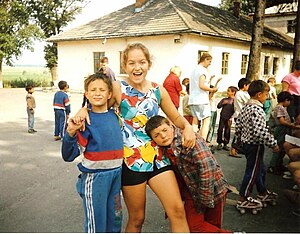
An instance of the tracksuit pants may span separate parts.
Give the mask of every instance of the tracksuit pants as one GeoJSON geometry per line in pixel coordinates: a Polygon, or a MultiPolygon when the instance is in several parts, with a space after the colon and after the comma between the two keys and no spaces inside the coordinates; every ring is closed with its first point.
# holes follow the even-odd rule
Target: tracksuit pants
{"type": "Polygon", "coordinates": [[[264,145],[250,144],[245,143],[244,146],[245,155],[247,160],[246,167],[242,183],[239,192],[240,196],[246,197],[250,196],[251,193],[253,189],[253,188],[255,184],[258,192],[258,193],[262,193],[266,191],[265,185],[266,171],[263,159],[264,153],[264,145]]]}
{"type": "Polygon", "coordinates": [[[55,119],[55,123],[54,136],[61,136],[62,138],[64,137],[67,125],[66,113],[65,110],[59,109],[54,109],[55,119]]]}
{"type": "Polygon", "coordinates": [[[83,173],[79,175],[77,183],[77,191],[83,200],[84,213],[85,219],[84,228],[86,233],[114,233],[121,232],[122,218],[122,211],[120,191],[121,191],[121,167],[112,169],[100,170],[99,172],[93,173],[83,173]]]}

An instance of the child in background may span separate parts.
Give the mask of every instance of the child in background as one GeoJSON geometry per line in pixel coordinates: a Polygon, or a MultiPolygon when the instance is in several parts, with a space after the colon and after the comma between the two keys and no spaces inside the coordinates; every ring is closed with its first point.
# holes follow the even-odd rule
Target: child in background
{"type": "Polygon", "coordinates": [[[27,107],[28,123],[28,133],[34,134],[33,133],[37,132],[34,128],[34,110],[36,107],[35,99],[33,95],[34,89],[35,88],[31,85],[27,85],[25,89],[26,89],[27,93],[26,98],[27,107]]]}
{"type": "Polygon", "coordinates": [[[276,97],[277,99],[276,88],[274,87],[276,83],[276,82],[275,78],[273,76],[269,78],[267,82],[270,88],[269,96],[265,102],[264,105],[264,111],[265,109],[267,123],[269,122],[271,115],[276,105],[276,97]]]}
{"type": "Polygon", "coordinates": [[[264,163],[264,144],[274,149],[273,152],[278,152],[279,148],[274,137],[268,130],[266,123],[266,117],[263,108],[263,104],[268,96],[270,88],[267,83],[261,80],[255,80],[250,85],[248,91],[251,98],[243,108],[238,116],[236,124],[236,136],[241,139],[243,146],[247,162],[245,172],[239,192],[239,197],[237,205],[237,209],[254,208],[262,208],[262,203],[276,200],[277,194],[266,189],[265,182],[266,173],[264,163]],[[255,184],[258,192],[257,199],[259,200],[253,199],[250,195],[255,184]]]}
{"type": "Polygon", "coordinates": [[[285,141],[285,135],[290,132],[291,128],[292,129],[300,128],[300,127],[292,123],[289,115],[287,111],[287,108],[290,104],[293,99],[293,97],[289,92],[285,91],[279,93],[277,98],[278,102],[278,103],[274,110],[275,127],[274,134],[275,139],[277,140],[277,144],[279,145],[279,152],[274,152],[271,159],[269,169],[268,167],[268,172],[273,173],[277,175],[282,175],[285,170],[284,169],[283,163],[283,159],[285,155],[285,151],[283,145],[285,141]]]}
{"type": "Polygon", "coordinates": [[[218,104],[217,107],[218,109],[222,108],[220,115],[219,125],[217,133],[217,144],[218,142],[217,150],[223,149],[227,151],[231,150],[230,149],[227,145],[229,143],[230,137],[231,123],[232,125],[231,118],[234,113],[234,105],[233,103],[235,95],[238,90],[235,86],[230,86],[227,90],[227,98],[223,98],[218,104]]]}
{"type": "MultiPolygon", "coordinates": [[[[213,92],[209,92],[209,99],[211,111],[211,115],[209,127],[207,136],[206,141],[206,142],[210,143],[212,140],[214,135],[215,125],[216,127],[217,111],[216,102],[214,98],[213,97],[215,93],[213,92]]],[[[221,78],[219,78],[214,86],[212,85],[210,85],[210,88],[216,88],[218,87],[218,83],[223,79],[221,78]]],[[[210,84],[214,77],[213,75],[210,80],[210,84]]],[[[211,144],[211,149],[213,152],[213,148],[211,144]]]]}
{"type": "Polygon", "coordinates": [[[107,101],[111,98],[112,92],[112,83],[110,78],[101,73],[97,73],[88,77],[85,81],[85,94],[91,105],[91,110],[89,114],[91,121],[91,125],[86,124],[84,132],[78,131],[84,123],[82,120],[80,124],[76,124],[71,117],[62,145],[62,156],[65,161],[70,162],[80,155],[82,149],[84,158],[78,165],[81,174],[78,179],[77,186],[77,190],[83,200],[85,219],[85,232],[102,233],[109,232],[107,233],[121,232],[122,216],[122,212],[120,192],[121,188],[121,169],[123,154],[123,142],[119,120],[113,109],[108,110],[107,101]]]}
{"type": "Polygon", "coordinates": [[[168,120],[161,116],[153,116],[147,123],[145,129],[147,133],[158,145],[163,147],[162,149],[165,155],[171,160],[175,173],[184,203],[188,223],[191,232],[203,233],[212,232],[229,232],[221,229],[222,223],[223,211],[226,199],[226,195],[228,190],[228,184],[219,165],[218,164],[205,141],[199,134],[196,134],[196,142],[195,147],[188,151],[181,145],[182,135],[182,131],[170,124],[168,120]]]}
{"type": "Polygon", "coordinates": [[[193,117],[190,109],[188,105],[189,95],[189,85],[187,82],[186,88],[186,92],[187,94],[183,97],[182,102],[182,109],[184,118],[192,125],[193,117]]]}
{"type": "Polygon", "coordinates": [[[70,106],[69,97],[67,93],[68,87],[69,87],[66,81],[59,81],[58,86],[60,90],[56,92],[54,96],[53,103],[55,118],[54,140],[57,141],[64,137],[68,118],[70,113],[70,106]]]}
{"type": "MultiPolygon", "coordinates": [[[[234,100],[234,111],[235,111],[232,117],[236,123],[237,116],[238,117],[240,112],[243,107],[247,102],[250,98],[249,94],[248,93],[248,89],[251,82],[251,81],[245,78],[241,78],[238,83],[238,87],[239,89],[236,93],[234,100]]],[[[241,151],[241,147],[240,142],[238,142],[234,134],[230,151],[229,156],[238,158],[242,157],[238,155],[238,151],[241,151]]]]}

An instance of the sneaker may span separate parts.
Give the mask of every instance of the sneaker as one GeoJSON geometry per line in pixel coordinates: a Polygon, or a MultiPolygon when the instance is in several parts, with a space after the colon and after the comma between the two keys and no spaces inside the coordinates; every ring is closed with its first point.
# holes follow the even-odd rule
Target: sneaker
{"type": "Polygon", "coordinates": [[[33,131],[33,129],[29,129],[28,132],[28,133],[32,134],[36,132],[33,131]]]}
{"type": "Polygon", "coordinates": [[[37,130],[33,129],[32,128],[33,132],[37,132],[37,130]]]}
{"type": "Polygon", "coordinates": [[[229,147],[226,145],[224,145],[223,148],[224,150],[229,151],[230,151],[230,147],[229,147]]]}
{"type": "Polygon", "coordinates": [[[223,144],[218,144],[216,148],[217,150],[221,150],[223,146],[221,145],[223,144]]]}
{"type": "Polygon", "coordinates": [[[296,216],[300,217],[300,209],[297,209],[293,211],[292,214],[296,216]]]}
{"type": "Polygon", "coordinates": [[[60,136],[54,136],[54,141],[58,141],[62,139],[61,138],[60,136]]]}
{"type": "Polygon", "coordinates": [[[292,176],[291,172],[290,171],[286,171],[282,173],[285,175],[292,176]]]}
{"type": "Polygon", "coordinates": [[[298,185],[295,185],[291,188],[294,190],[299,190],[299,189],[298,185]]]}
{"type": "Polygon", "coordinates": [[[285,174],[281,177],[284,179],[293,179],[293,176],[291,175],[287,175],[285,174]]]}

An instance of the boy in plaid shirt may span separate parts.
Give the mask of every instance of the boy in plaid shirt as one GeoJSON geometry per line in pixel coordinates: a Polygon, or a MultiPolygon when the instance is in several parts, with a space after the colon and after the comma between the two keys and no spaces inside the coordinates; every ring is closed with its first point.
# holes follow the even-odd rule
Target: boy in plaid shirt
{"type": "Polygon", "coordinates": [[[255,80],[250,85],[248,91],[251,98],[242,109],[236,123],[236,135],[244,144],[243,149],[244,147],[245,155],[247,160],[245,172],[239,193],[239,199],[237,205],[237,209],[248,208],[262,208],[262,202],[269,201],[276,199],[277,195],[276,193],[268,191],[265,186],[265,180],[266,172],[263,160],[264,152],[264,145],[273,148],[273,152],[278,152],[279,148],[274,137],[268,130],[266,123],[266,116],[263,109],[263,104],[268,97],[270,88],[268,84],[261,80],[255,80]],[[251,194],[254,185],[256,185],[258,193],[257,200],[250,197],[250,192],[251,194]]]}
{"type": "Polygon", "coordinates": [[[182,131],[171,124],[165,117],[159,116],[153,116],[147,123],[145,129],[147,133],[161,148],[162,152],[171,160],[180,190],[182,198],[185,202],[184,206],[189,227],[191,232],[229,232],[222,229],[221,230],[223,211],[229,186],[220,167],[211,152],[204,139],[198,134],[196,134],[196,144],[191,150],[187,151],[182,145],[182,131]]]}

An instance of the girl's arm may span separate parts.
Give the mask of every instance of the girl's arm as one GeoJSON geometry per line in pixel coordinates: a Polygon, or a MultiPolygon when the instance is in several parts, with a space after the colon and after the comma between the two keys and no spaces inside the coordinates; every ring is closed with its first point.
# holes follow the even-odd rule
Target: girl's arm
{"type": "Polygon", "coordinates": [[[288,91],[289,87],[289,84],[288,83],[283,81],[282,84],[282,91],[288,91]]]}
{"type": "Polygon", "coordinates": [[[291,123],[286,121],[283,116],[282,116],[278,118],[280,125],[281,125],[294,129],[299,129],[300,127],[300,125],[295,125],[291,123]]]}
{"type": "Polygon", "coordinates": [[[175,107],[170,98],[167,92],[163,86],[160,86],[161,99],[161,103],[160,105],[162,109],[167,116],[174,125],[179,128],[183,130],[182,141],[182,145],[188,149],[190,149],[194,147],[196,139],[196,137],[191,125],[188,122],[185,118],[181,116],[175,107]]]}
{"type": "Polygon", "coordinates": [[[205,91],[213,92],[211,93],[217,92],[217,88],[213,87],[215,88],[211,88],[205,85],[205,75],[201,75],[199,78],[199,88],[205,91]]]}

